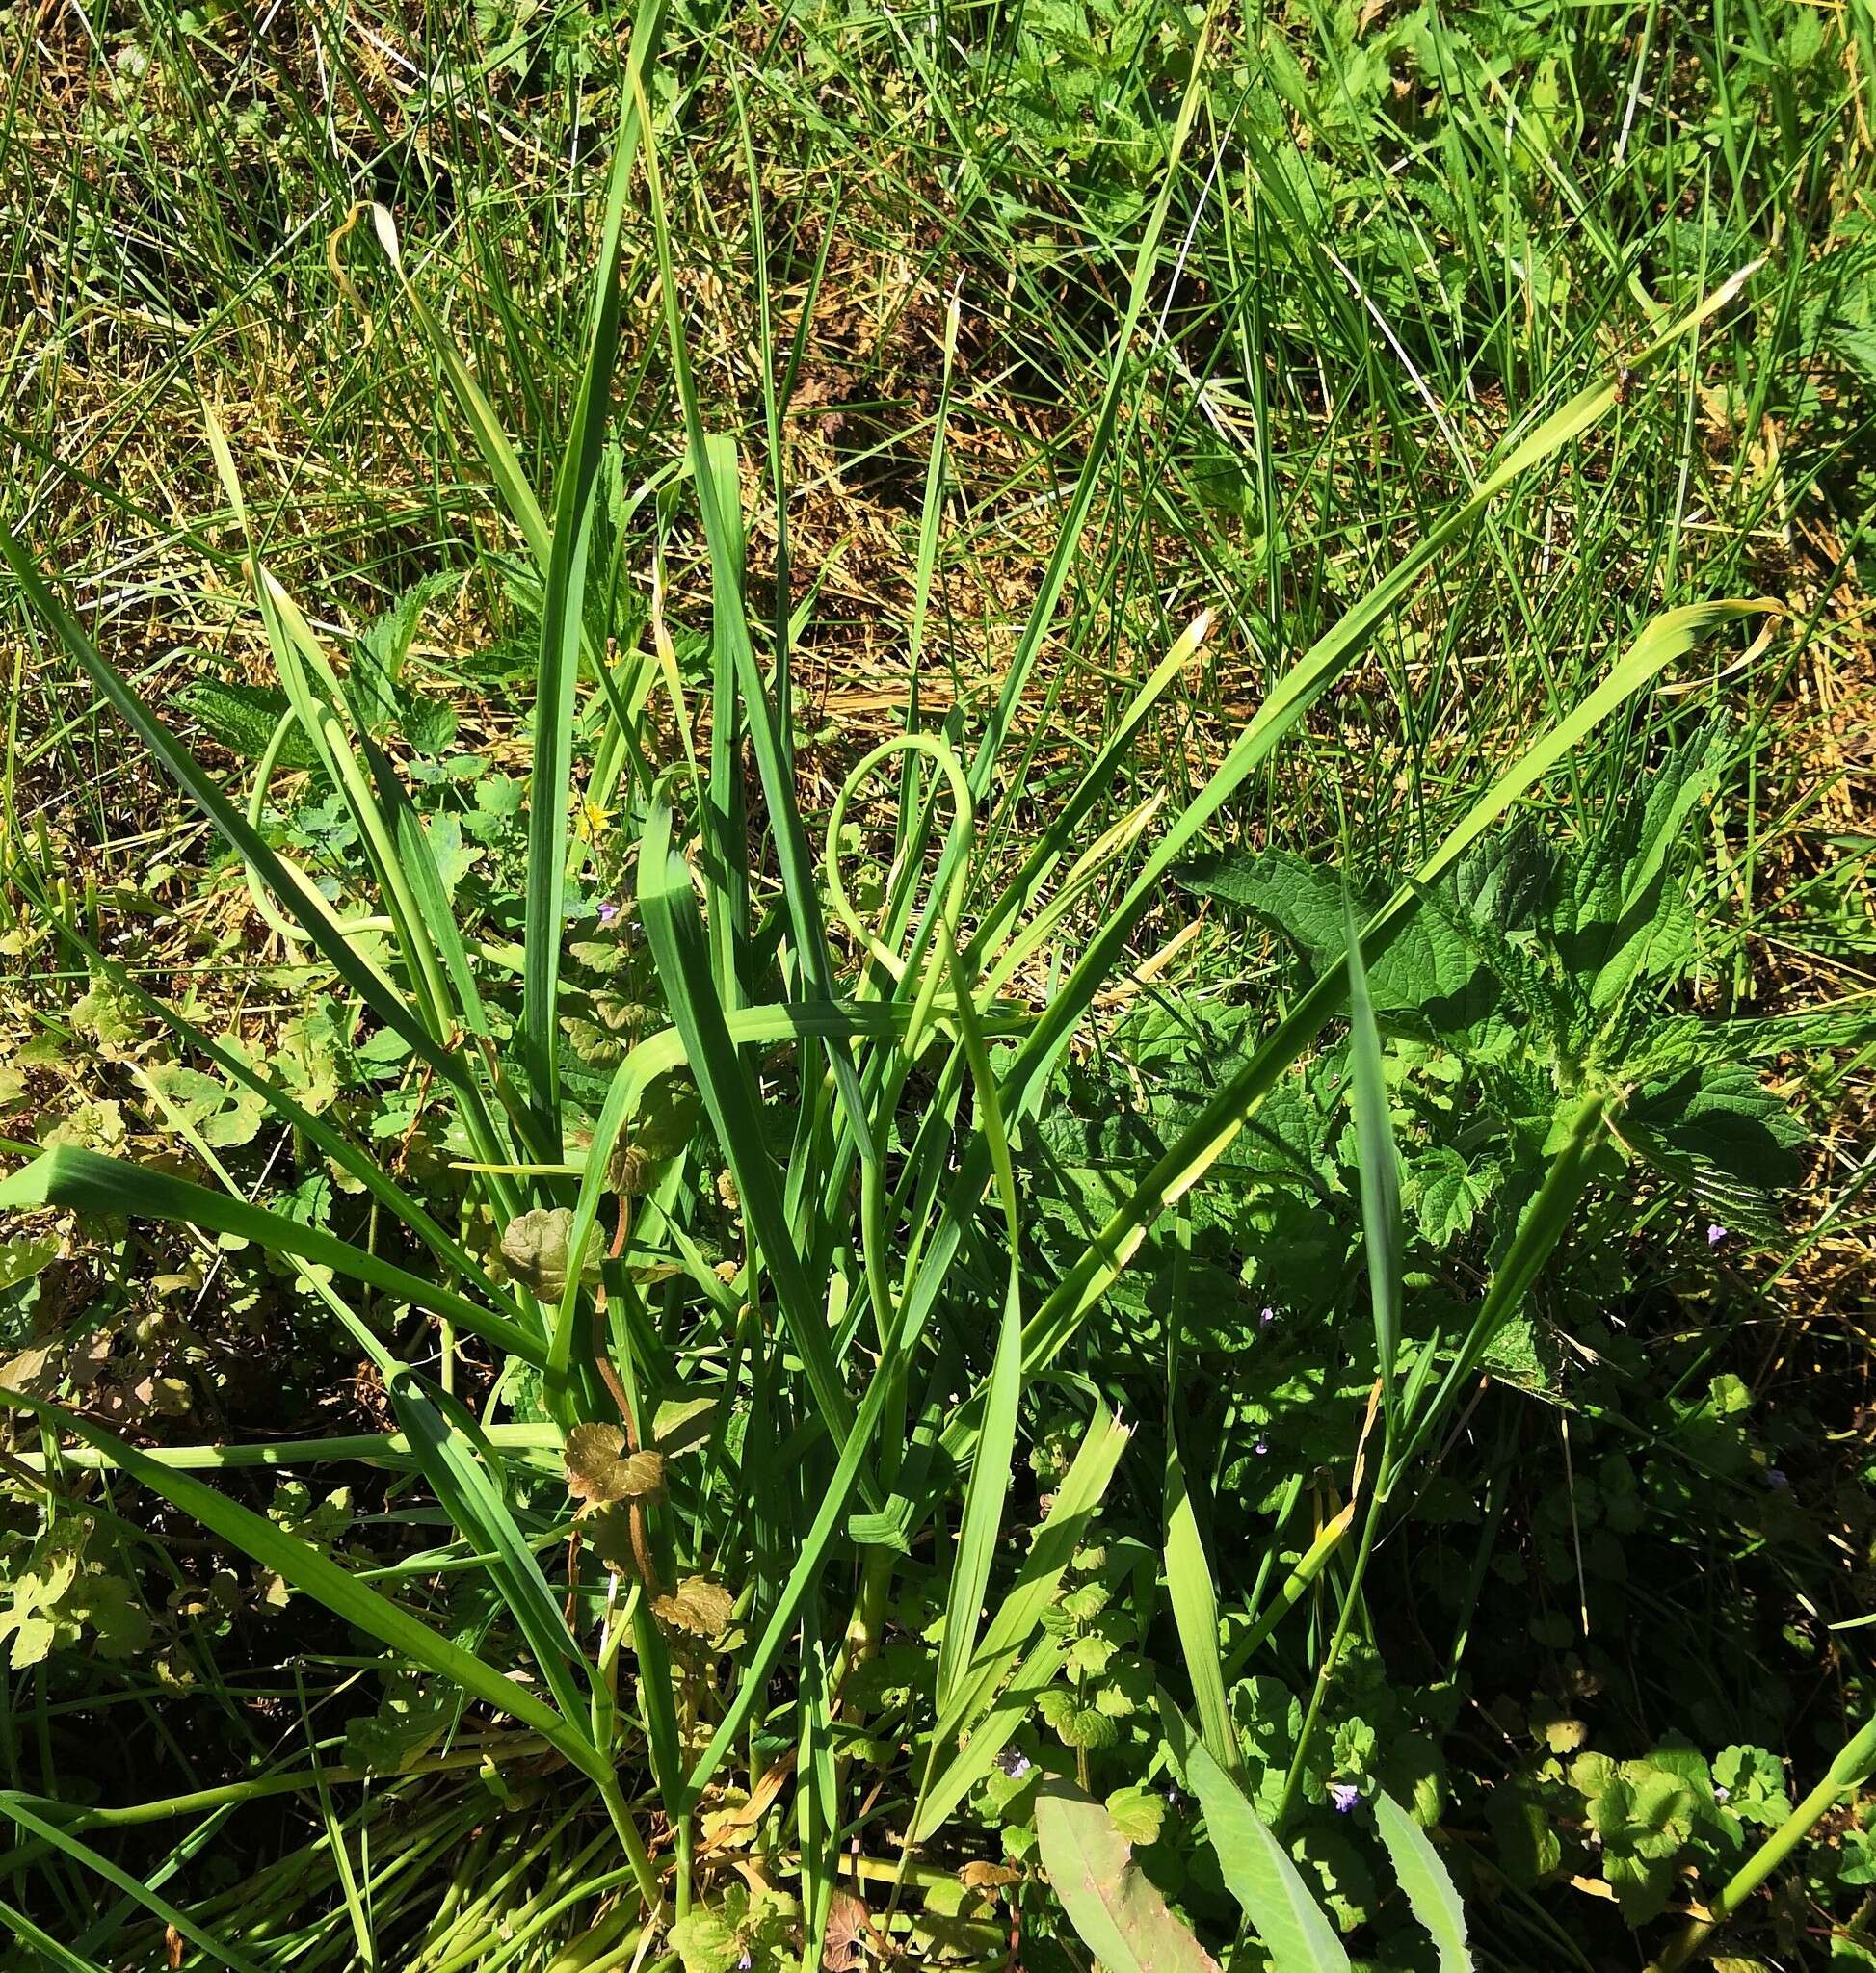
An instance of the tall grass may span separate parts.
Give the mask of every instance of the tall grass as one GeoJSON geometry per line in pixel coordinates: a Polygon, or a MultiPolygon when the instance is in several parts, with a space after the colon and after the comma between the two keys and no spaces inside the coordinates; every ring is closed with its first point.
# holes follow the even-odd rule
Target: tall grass
{"type": "MultiPolygon", "coordinates": [[[[342,610],[292,580],[316,560],[294,525],[295,488],[256,505],[228,437],[205,406],[196,520],[231,515],[251,619],[294,729],[338,795],[373,881],[369,925],[346,918],[102,648],[56,558],[56,529],[0,523],[3,554],[37,624],[36,658],[71,665],[207,821],[267,907],[373,1028],[408,1044],[447,1112],[467,1208],[455,1227],[407,1174],[154,994],[110,953],[14,829],[15,882],[42,930],[366,1193],[373,1216],[354,1240],[251,1198],[211,1147],[191,1139],[193,1175],[61,1146],[0,1180],[0,1208],[159,1222],[248,1244],[293,1271],[305,1307],[376,1369],[394,1417],[382,1434],[147,1450],[81,1412],[23,1390],[5,1400],[39,1422],[31,1471],[132,1481],[334,1616],[384,1669],[420,1672],[454,1696],[443,1750],[354,1798],[362,1779],[305,1712],[242,1779],[106,1809],[62,1801],[53,1788],[0,1794],[20,1839],[8,1909],[53,1963],[91,1967],[167,1931],[208,1962],[494,1967],[561,1948],[554,1965],[640,1962],[717,1897],[723,1858],[704,1811],[788,1802],[786,1848],[769,1858],[799,1889],[804,1964],[815,1964],[857,1852],[897,1889],[1024,1721],[1062,1651],[1043,1621],[1128,1456],[1132,1424],[1070,1369],[1073,1346],[1151,1241],[1334,1021],[1351,1019],[1373,1316],[1375,1438],[1361,1460],[1372,1478],[1256,1613],[1253,1645],[1333,1566],[1339,1618],[1320,1663],[1285,1795],[1291,1798],[1390,1500],[1410,1489],[1493,1340],[1564,1239],[1625,1093],[1585,1093],[1515,1240],[1456,1334],[1406,1343],[1399,1317],[1398,1186],[1367,975],[1465,854],[1510,815],[1605,776],[1644,726],[1649,695],[1709,646],[1723,665],[1775,606],[1640,575],[1625,635],[1604,606],[1598,547],[1654,531],[1622,469],[1588,498],[1547,592],[1507,583],[1489,599],[1508,654],[1483,682],[1413,620],[1444,617],[1516,558],[1505,544],[1543,526],[1562,469],[1593,436],[1625,460],[1649,373],[1678,364],[1739,299],[1748,270],[1708,269],[1708,298],[1619,353],[1567,318],[1515,333],[1509,290],[1493,326],[1505,400],[1459,434],[1438,408],[1465,400],[1473,378],[1391,355],[1361,270],[1310,255],[1320,218],[1268,195],[1279,173],[1255,144],[1239,185],[1218,179],[1237,120],[1220,123],[1208,23],[1189,49],[1154,197],[1084,225],[1128,245],[1123,300],[1088,321],[1012,276],[1010,347],[1099,379],[1048,504],[1060,510],[998,688],[937,720],[919,689],[946,629],[936,612],[939,558],[961,548],[954,507],[955,308],[943,336],[943,380],[921,432],[909,680],[884,741],[841,776],[823,831],[804,789],[785,555],[793,500],[782,436],[802,345],[786,346],[761,260],[753,356],[760,376],[761,513],[747,512],[742,434],[699,378],[739,341],[688,259],[670,174],[689,86],[651,0],[631,25],[586,307],[545,323],[512,303],[506,245],[479,211],[461,221],[507,360],[471,364],[427,292],[422,227],[373,210],[382,266],[370,358],[444,407],[426,526],[515,542],[536,596],[518,987],[489,926],[459,910],[401,774],[327,627],[342,610]],[[1058,1272],[1025,1239],[1025,1154],[1060,1098],[1059,1068],[1133,977],[1171,872],[1200,849],[1251,829],[1332,854],[1323,816],[1274,797],[1281,775],[1332,780],[1343,764],[1309,721],[1340,695],[1382,694],[1424,756],[1456,703],[1474,732],[1521,699],[1542,710],[1494,770],[1440,765],[1437,799],[1357,830],[1396,829],[1402,877],[1058,1272]],[[563,970],[570,929],[590,925],[576,800],[607,787],[659,1001],[590,1108],[563,1086],[563,970]],[[671,408],[674,457],[655,469],[662,527],[693,528],[708,579],[708,693],[621,604],[618,487],[641,379],[655,380],[671,408]],[[428,1545],[383,1570],[349,1567],[223,1484],[251,1464],[320,1470],[361,1461],[422,1482],[428,1545]],[[1260,346],[1312,341],[1329,395],[1362,374],[1414,466],[1352,492],[1333,429],[1285,491],[1270,435],[1279,419],[1260,346]],[[1249,354],[1239,379],[1202,378],[1228,440],[1249,439],[1264,533],[1255,555],[1225,537],[1200,493],[1188,412],[1165,460],[1131,414],[1171,386],[1174,353],[1249,354]],[[894,1603],[937,1583],[942,1613],[931,1717],[874,1767],[855,1753],[842,1706],[856,1670],[880,1649],[894,1603]],[[1166,653],[1131,682],[1074,767],[1040,787],[1030,730],[1058,638],[1093,666],[1144,620],[1166,653]],[[257,1803],[290,1793],[317,1805],[322,1832],[249,1891],[176,1903],[165,1894],[195,1851],[257,1803]],[[1138,754],[1143,735],[1181,692],[1219,715],[1229,690],[1206,639],[1219,607],[1261,655],[1232,738],[1202,767],[1138,754]],[[1068,1471],[1015,1566],[1012,1465],[1036,1390],[1068,1407],[1076,1430],[1068,1471]],[[1096,625],[1106,571],[1152,565],[1127,531],[1186,536],[1195,569],[1213,585],[1096,625]],[[876,897],[846,869],[849,815],[889,812],[893,851],[876,897]],[[149,1824],[179,1829],[163,1871],[140,1878],[87,1839],[149,1824]],[[748,540],[774,532],[778,596],[766,619],[748,584],[748,540]],[[658,332],[621,374],[629,303],[655,281],[658,332]],[[488,1801],[544,1869],[519,1873],[478,1833],[488,1801]],[[1168,257],[1214,300],[1174,330],[1168,257]],[[492,1373],[479,1413],[457,1394],[465,1363],[492,1373]],[[54,1937],[43,1910],[115,1901],[54,1937]],[[1278,287],[1299,321],[1257,319],[1278,287]]],[[[1206,1483],[1168,1436],[1161,1557],[1216,1829],[1242,1807],[1203,1528],[1206,1483]]],[[[490,104],[462,122],[498,178],[525,143],[490,104]]],[[[733,147],[762,239],[769,211],[746,121],[733,147]]],[[[1620,293],[1634,255],[1590,233],[1596,278],[1620,293]]],[[[1480,175],[1455,162],[1471,238],[1490,228],[1480,175]]],[[[192,196],[225,228],[228,185],[203,172],[192,196]]],[[[361,349],[330,415],[375,386],[361,349]]],[[[172,388],[198,339],[182,335],[150,390],[172,388]]],[[[1411,338],[1421,353],[1451,348],[1431,315],[1411,338]]],[[[907,58],[927,76],[945,58],[935,37],[907,58]]]]}

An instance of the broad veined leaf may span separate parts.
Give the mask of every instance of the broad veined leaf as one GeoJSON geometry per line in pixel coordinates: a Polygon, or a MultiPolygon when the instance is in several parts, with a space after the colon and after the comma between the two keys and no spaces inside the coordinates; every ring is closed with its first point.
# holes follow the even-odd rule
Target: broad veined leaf
{"type": "Polygon", "coordinates": [[[1108,1973],[1217,1973],[1217,1964],[1133,1860],[1131,1846],[1106,1808],[1064,1780],[1049,1780],[1036,1790],[1036,1823],[1041,1853],[1054,1889],[1081,1939],[1108,1973]]]}
{"type": "Polygon", "coordinates": [[[1184,1770],[1204,1812],[1207,1832],[1225,1881],[1270,1958],[1272,1973],[1349,1973],[1349,1959],[1334,1929],[1284,1849],[1243,1794],[1197,1738],[1174,1705],[1161,1695],[1159,1711],[1168,1746],[1184,1770]]]}
{"type": "Polygon", "coordinates": [[[1801,1179],[1804,1168],[1797,1149],[1807,1135],[1796,1116],[1747,1067],[1714,1064],[1645,1084],[1630,1100],[1616,1126],[1621,1140],[1731,1227],[1764,1232],[1775,1223],[1766,1206],[1801,1179]]]}
{"type": "MultiPolygon", "coordinates": [[[[1334,869],[1287,851],[1272,850],[1250,855],[1208,856],[1182,867],[1176,877],[1188,889],[1241,905],[1281,933],[1319,971],[1339,960],[1346,949],[1343,881],[1334,869]]],[[[1462,1033],[1489,1015],[1498,997],[1496,987],[1461,933],[1440,914],[1428,912],[1405,926],[1369,968],[1369,989],[1376,1013],[1442,1035],[1462,1033]]],[[[1453,879],[1434,893],[1458,909],[1453,879]]]]}
{"type": "Polygon", "coordinates": [[[1426,1928],[1438,1950],[1440,1973],[1470,1973],[1473,1963],[1468,1945],[1464,1908],[1450,1876],[1427,1835],[1400,1804],[1384,1791],[1376,1790],[1373,1801],[1377,1828],[1392,1859],[1400,1884],[1417,1920],[1426,1928]]]}
{"type": "MultiPolygon", "coordinates": [[[[286,693],[278,687],[201,678],[180,687],[171,702],[198,721],[216,742],[246,760],[259,761],[266,752],[277,728],[290,710],[286,693]]],[[[317,765],[318,754],[303,734],[294,729],[281,740],[276,754],[277,767],[289,772],[304,771],[317,765]]]]}
{"type": "MultiPolygon", "coordinates": [[[[503,1232],[501,1243],[502,1260],[515,1279],[541,1302],[558,1304],[568,1284],[569,1249],[574,1218],[571,1208],[535,1208],[515,1218],[503,1232]]],[[[598,1227],[590,1224],[579,1275],[584,1282],[596,1282],[602,1248],[598,1227]]]]}
{"type": "Polygon", "coordinates": [[[656,1451],[627,1452],[625,1436],[620,1427],[601,1423],[576,1425],[568,1434],[564,1454],[568,1489],[572,1498],[598,1507],[621,1501],[655,1499],[663,1492],[665,1457],[656,1451]]]}
{"type": "Polygon", "coordinates": [[[1567,965],[1590,1008],[1599,1013],[1611,1007],[1653,960],[1653,948],[1672,928],[1675,900],[1668,858],[1695,804],[1708,792],[1717,763],[1715,737],[1708,731],[1672,757],[1651,777],[1645,801],[1627,802],[1576,871],[1564,909],[1570,922],[1558,926],[1559,943],[1567,965]]]}

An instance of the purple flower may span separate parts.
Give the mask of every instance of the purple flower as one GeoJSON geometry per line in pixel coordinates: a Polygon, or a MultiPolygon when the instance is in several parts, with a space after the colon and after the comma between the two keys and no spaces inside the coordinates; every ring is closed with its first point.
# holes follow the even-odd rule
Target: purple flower
{"type": "Polygon", "coordinates": [[[1254,1444],[1253,1451],[1256,1456],[1261,1457],[1267,1455],[1269,1449],[1267,1439],[1260,1434],[1254,1444]]]}
{"type": "Polygon", "coordinates": [[[1715,1784],[1712,1792],[1717,1802],[1724,1803],[1730,1800],[1730,1789],[1723,1785],[1715,1784]]]}
{"type": "Polygon", "coordinates": [[[1260,1310],[1258,1319],[1259,1328],[1267,1328],[1277,1320],[1277,1312],[1274,1307],[1267,1305],[1260,1310]]]}
{"type": "Polygon", "coordinates": [[[1358,1785],[1353,1782],[1331,1782],[1328,1791],[1336,1814],[1345,1815],[1353,1811],[1359,1799],[1360,1793],[1358,1785]]]}
{"type": "Polygon", "coordinates": [[[1706,1231],[1707,1242],[1710,1248],[1717,1248],[1729,1238],[1729,1228],[1716,1223],[1708,1225],[1706,1231]]]}
{"type": "Polygon", "coordinates": [[[1032,1761],[1019,1749],[1009,1749],[998,1756],[997,1765],[1001,1773],[1008,1778],[1020,1779],[1030,1772],[1033,1765],[1032,1761]]]}
{"type": "Polygon", "coordinates": [[[1775,1491],[1789,1491],[1790,1483],[1787,1475],[1781,1468],[1771,1467],[1766,1470],[1765,1478],[1768,1486],[1775,1491]]]}
{"type": "Polygon", "coordinates": [[[610,927],[620,915],[621,908],[616,902],[606,901],[597,905],[597,916],[599,924],[603,927],[610,927]]]}

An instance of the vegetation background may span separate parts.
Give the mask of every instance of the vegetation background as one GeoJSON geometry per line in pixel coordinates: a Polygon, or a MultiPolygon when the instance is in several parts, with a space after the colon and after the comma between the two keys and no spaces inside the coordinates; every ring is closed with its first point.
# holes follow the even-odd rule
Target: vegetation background
{"type": "Polygon", "coordinates": [[[102,655],[277,855],[309,873],[364,970],[341,978],[261,863],[182,798],[19,572],[0,586],[8,720],[0,783],[0,1149],[96,1153],[266,1207],[267,1223],[164,1211],[121,1177],[9,1181],[0,1257],[0,1381],[25,1397],[3,1465],[0,1909],[22,1965],[427,1966],[1111,1965],[1184,1922],[1229,1966],[1457,1966],[1876,1965],[1876,1850],[1855,1760],[1795,1814],[1871,1716],[1872,903],[1876,19],[1865,2],[1404,0],[1191,9],[1152,0],[620,7],[607,0],[202,5],[20,0],[0,10],[4,521],[102,655]],[[1778,618],[1686,635],[1666,672],[1565,750],[1427,933],[1349,965],[1346,938],[1668,612],[1769,597],[1778,618]],[[493,1016],[488,1108],[552,1123],[492,1159],[440,1068],[364,990],[419,991],[371,829],[408,816],[493,1016]],[[973,769],[969,897],[929,913],[895,1028],[854,1030],[884,1162],[862,1174],[776,1001],[895,1002],[859,920],[901,952],[946,833],[940,734],[973,769]],[[1059,1331],[1032,1326],[1276,1024],[1352,973],[1231,1149],[1059,1331]],[[641,1209],[603,1219],[622,1399],[551,1352],[583,1293],[565,1220],[601,1176],[641,1209]],[[1118,935],[1030,1127],[985,1096],[1106,925],[1118,935]],[[656,1181],[591,1152],[627,1051],[674,1023],[698,1080],[629,1127],[656,1181]],[[1211,1756],[1327,1919],[1290,1940],[1244,1899],[1211,1756]],[[1045,1805],[1056,1784],[1104,1805],[1122,1943],[1089,1937],[1045,1805]],[[1238,736],[1403,562],[1420,567],[1274,748],[1236,771],[1238,736]],[[1609,400],[1458,533],[1440,531],[1542,419],[1601,383],[1609,400]],[[361,806],[300,708],[324,695],[405,794],[361,806]],[[444,1302],[348,1270],[317,1238],[405,1266],[429,1239],[404,1206],[442,1223],[444,1302]],[[880,1387],[860,1490],[822,1527],[844,1424],[880,1387]],[[1395,1801],[1465,1900],[1466,1944],[1412,1877],[1395,1801]],[[795,1241],[837,1363],[779,1320],[795,1241]],[[709,907],[696,935],[646,846],[674,836],[709,907]],[[993,974],[989,905],[1010,883],[1036,929],[993,974]],[[543,734],[568,796],[542,864],[543,734]],[[1557,1119],[1609,1093],[1580,1172],[1557,1119]],[[521,1688],[559,1726],[510,1731],[495,1702],[521,1688]],[[491,1692],[383,1610],[495,1668],[491,1692]],[[976,1171],[962,1227],[933,1202],[941,1178],[976,1171]],[[304,658],[256,559],[337,669],[304,658]],[[627,1481],[641,1428],[670,1471],[627,1481]]]}

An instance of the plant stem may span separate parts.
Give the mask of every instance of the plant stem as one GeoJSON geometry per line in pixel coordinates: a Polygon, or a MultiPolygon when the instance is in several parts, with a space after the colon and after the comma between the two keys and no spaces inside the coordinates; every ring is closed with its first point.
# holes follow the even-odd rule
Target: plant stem
{"type": "MultiPolygon", "coordinates": [[[[300,1769],[141,1802],[67,1811],[60,1826],[73,1832],[91,1828],[134,1826],[178,1816],[199,1814],[267,1797],[316,1790],[320,1777],[310,1769],[300,1769]]],[[[323,1778],[329,1786],[381,1779],[396,1780],[480,1766],[484,1761],[533,1758],[555,1753],[549,1742],[538,1735],[510,1735],[460,1747],[445,1753],[421,1757],[389,1778],[364,1769],[340,1766],[323,1770],[323,1778]]],[[[37,1809],[65,1808],[48,1798],[21,1797],[37,1809]]]]}
{"type": "Polygon", "coordinates": [[[655,1920],[660,1909],[661,1900],[659,1878],[637,1828],[615,1775],[601,1788],[602,1796],[649,1914],[655,1920]]]}
{"type": "Polygon", "coordinates": [[[1335,1631],[1317,1676],[1300,1732],[1274,1825],[1280,1834],[1288,1822],[1327,1688],[1339,1660],[1359,1602],[1362,1580],[1371,1555],[1381,1513],[1393,1474],[1392,1447],[1385,1437],[1356,1555],[1335,1631]]]}

